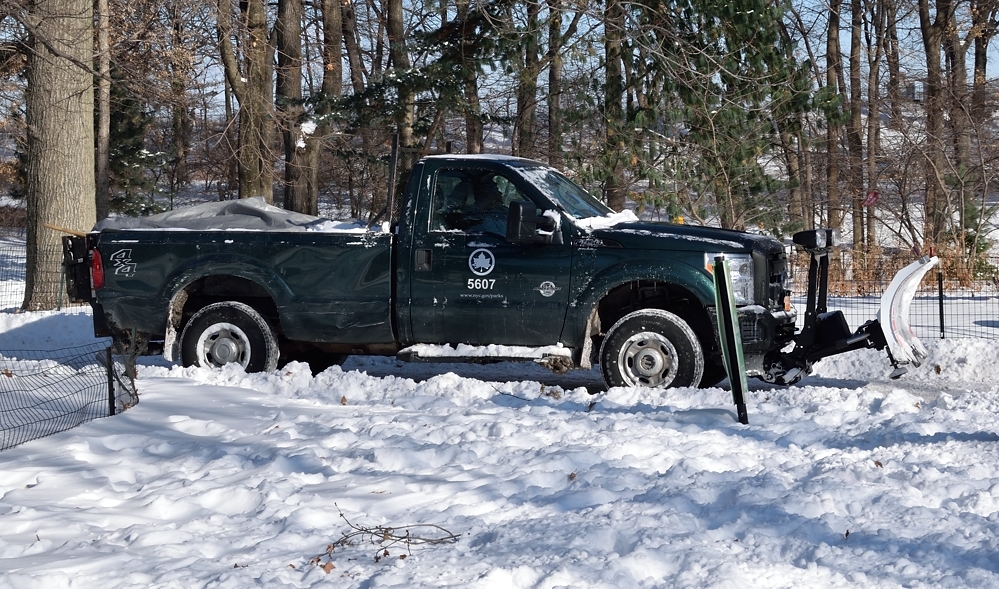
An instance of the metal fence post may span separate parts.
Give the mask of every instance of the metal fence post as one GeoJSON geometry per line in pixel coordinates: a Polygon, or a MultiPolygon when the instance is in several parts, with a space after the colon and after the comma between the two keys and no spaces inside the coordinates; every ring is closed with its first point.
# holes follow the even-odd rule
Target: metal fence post
{"type": "Polygon", "coordinates": [[[116,399],[114,381],[114,372],[112,348],[110,345],[106,351],[107,380],[108,384],[109,417],[116,415],[116,399]]]}
{"type": "Polygon", "coordinates": [[[945,330],[944,307],[944,283],[942,270],[938,270],[937,276],[938,288],[939,316],[939,327],[940,339],[945,339],[945,330]]]}

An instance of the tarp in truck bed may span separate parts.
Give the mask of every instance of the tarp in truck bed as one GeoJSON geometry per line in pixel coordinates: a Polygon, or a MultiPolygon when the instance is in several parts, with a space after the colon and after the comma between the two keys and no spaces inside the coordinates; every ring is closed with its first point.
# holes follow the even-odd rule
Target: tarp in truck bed
{"type": "Polygon", "coordinates": [[[116,217],[104,219],[95,225],[94,231],[117,230],[181,229],[202,231],[209,230],[304,231],[335,232],[365,232],[368,228],[356,221],[336,221],[286,210],[269,204],[261,197],[200,204],[145,217],[116,217]]]}

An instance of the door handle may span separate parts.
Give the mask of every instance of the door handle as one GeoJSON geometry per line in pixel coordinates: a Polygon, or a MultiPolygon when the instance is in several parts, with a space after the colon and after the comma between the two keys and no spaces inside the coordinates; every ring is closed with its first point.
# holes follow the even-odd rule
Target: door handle
{"type": "Polygon", "coordinates": [[[432,250],[428,249],[417,249],[415,257],[415,271],[430,271],[432,267],[432,250]]]}

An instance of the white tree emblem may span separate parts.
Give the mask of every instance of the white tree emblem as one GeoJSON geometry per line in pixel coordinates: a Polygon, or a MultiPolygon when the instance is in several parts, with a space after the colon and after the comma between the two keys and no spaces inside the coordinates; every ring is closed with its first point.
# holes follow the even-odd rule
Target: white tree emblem
{"type": "Polygon", "coordinates": [[[495,267],[495,258],[492,252],[487,249],[480,248],[472,252],[468,262],[470,270],[477,276],[484,276],[489,274],[495,267]]]}

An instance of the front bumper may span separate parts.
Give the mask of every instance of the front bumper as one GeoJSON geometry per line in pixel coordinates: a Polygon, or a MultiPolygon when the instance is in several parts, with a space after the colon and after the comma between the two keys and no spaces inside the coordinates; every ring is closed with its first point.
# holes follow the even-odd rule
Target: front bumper
{"type": "MultiPolygon", "coordinates": [[[[774,350],[782,347],[793,340],[797,315],[797,311],[792,307],[786,311],[772,312],[759,305],[749,305],[737,309],[741,337],[748,376],[757,376],[763,374],[763,360],[765,355],[774,350]]],[[[717,309],[711,306],[708,310],[714,336],[712,355],[720,353],[721,347],[718,334],[717,309]]]]}

